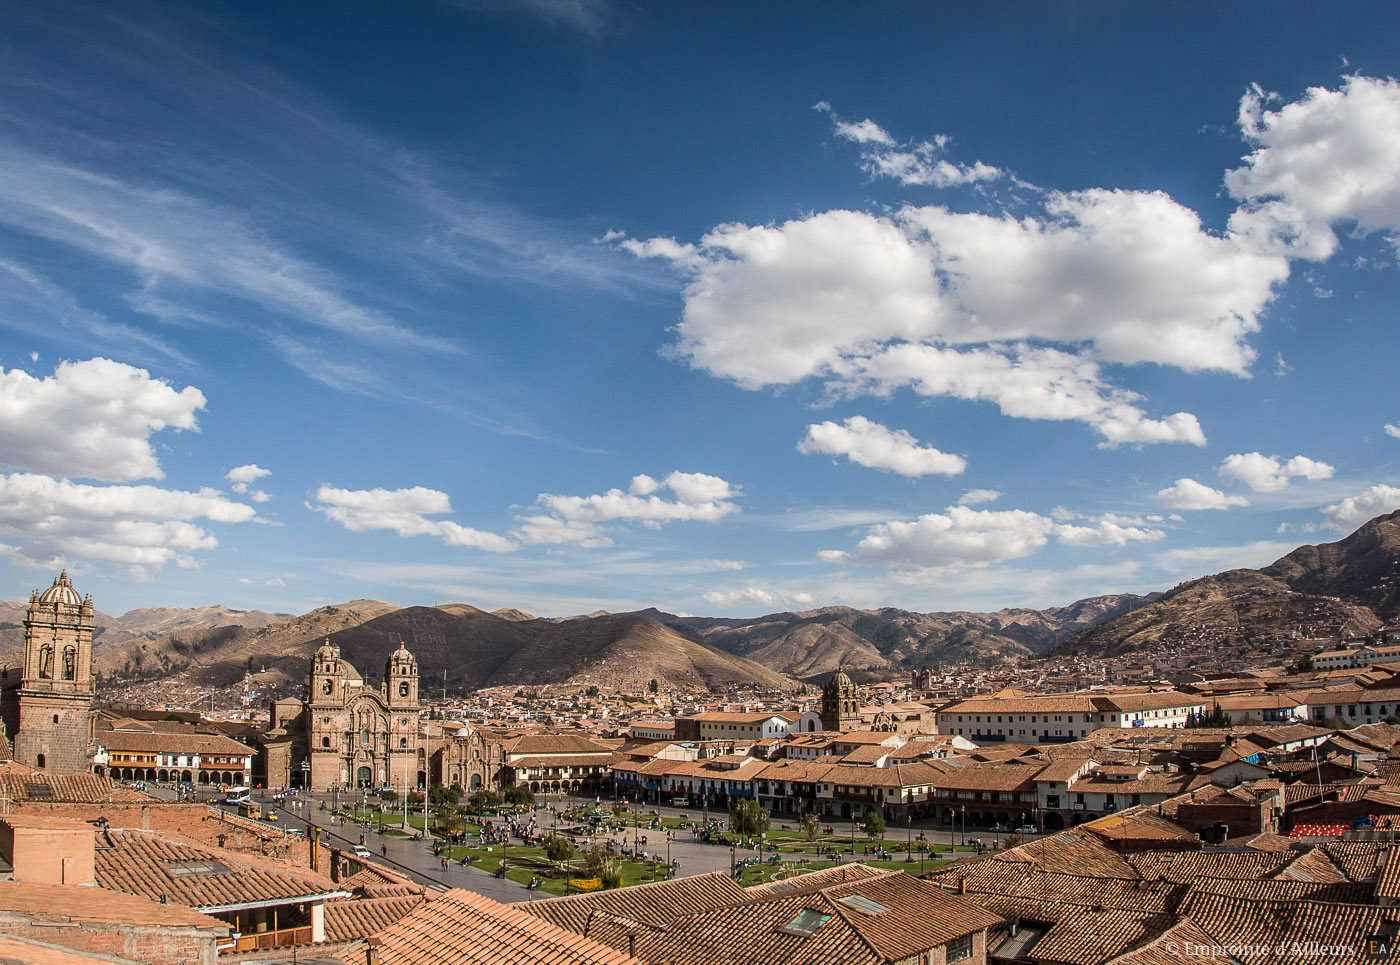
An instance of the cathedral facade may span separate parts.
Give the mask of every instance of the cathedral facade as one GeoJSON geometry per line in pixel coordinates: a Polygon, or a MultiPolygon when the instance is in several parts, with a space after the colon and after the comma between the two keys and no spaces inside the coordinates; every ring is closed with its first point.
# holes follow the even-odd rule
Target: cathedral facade
{"type": "Polygon", "coordinates": [[[32,592],[24,621],[24,656],[21,668],[4,668],[0,704],[6,732],[12,743],[14,761],[60,775],[89,772],[93,757],[94,686],[91,655],[94,620],[93,600],[79,596],[64,571],[45,592],[32,592]]]}
{"type": "Polygon", "coordinates": [[[421,719],[418,661],[402,645],[387,658],[383,680],[377,687],[369,684],[328,639],[311,658],[302,701],[291,699],[273,702],[271,725],[263,742],[263,772],[269,786],[307,786],[319,790],[419,790],[433,783],[458,784],[467,789],[496,786],[500,778],[501,747],[466,727],[453,727],[444,732],[437,723],[421,719]]]}

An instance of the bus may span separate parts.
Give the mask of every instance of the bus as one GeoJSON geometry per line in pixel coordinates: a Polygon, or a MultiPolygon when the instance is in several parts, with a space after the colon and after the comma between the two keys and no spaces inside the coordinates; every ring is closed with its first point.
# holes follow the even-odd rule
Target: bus
{"type": "Polygon", "coordinates": [[[257,802],[245,801],[239,804],[239,812],[240,816],[253,819],[259,819],[262,817],[261,806],[257,802]]]}
{"type": "Polygon", "coordinates": [[[250,789],[245,786],[237,786],[230,789],[224,802],[233,805],[245,803],[250,800],[250,789]]]}

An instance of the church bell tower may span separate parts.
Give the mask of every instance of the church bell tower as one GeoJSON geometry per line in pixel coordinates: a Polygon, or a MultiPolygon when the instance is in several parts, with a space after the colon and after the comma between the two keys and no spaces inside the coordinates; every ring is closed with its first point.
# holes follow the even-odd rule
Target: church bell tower
{"type": "Polygon", "coordinates": [[[91,597],[80,597],[63,571],[48,590],[32,593],[24,622],[25,640],[21,682],[17,694],[17,731],[14,736],[14,757],[17,762],[58,774],[84,773],[90,770],[94,688],[91,653],[95,617],[91,597]]]}

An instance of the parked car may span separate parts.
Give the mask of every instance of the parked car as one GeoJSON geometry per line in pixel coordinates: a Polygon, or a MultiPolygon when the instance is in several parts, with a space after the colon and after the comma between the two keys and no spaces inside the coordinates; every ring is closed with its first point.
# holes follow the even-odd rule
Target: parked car
{"type": "Polygon", "coordinates": [[[997,824],[992,826],[990,830],[995,833],[1008,833],[1011,829],[1007,824],[997,824]]]}
{"type": "Polygon", "coordinates": [[[1034,825],[1030,824],[1026,824],[1018,827],[1015,829],[1016,833],[1023,834],[1035,834],[1039,833],[1039,829],[1034,825]]]}

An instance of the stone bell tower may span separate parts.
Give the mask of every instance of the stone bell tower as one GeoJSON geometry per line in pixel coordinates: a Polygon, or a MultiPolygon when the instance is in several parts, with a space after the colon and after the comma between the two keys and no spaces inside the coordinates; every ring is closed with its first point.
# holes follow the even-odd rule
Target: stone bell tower
{"type": "Polygon", "coordinates": [[[48,590],[32,593],[24,623],[25,635],[24,662],[17,698],[13,756],[16,761],[57,774],[83,773],[90,771],[94,689],[91,656],[94,616],[91,597],[81,598],[63,571],[48,590]]]}

